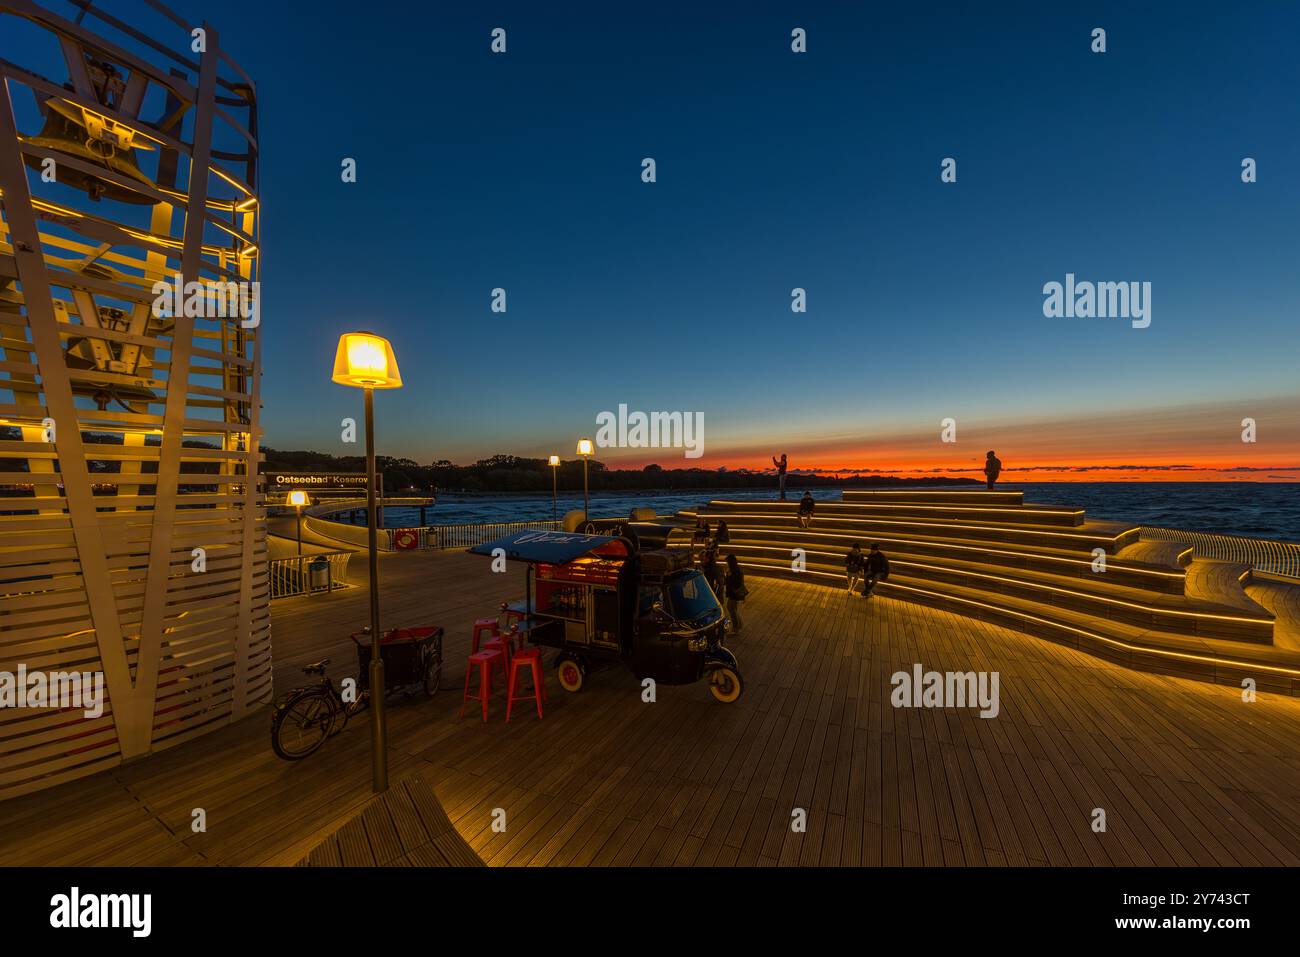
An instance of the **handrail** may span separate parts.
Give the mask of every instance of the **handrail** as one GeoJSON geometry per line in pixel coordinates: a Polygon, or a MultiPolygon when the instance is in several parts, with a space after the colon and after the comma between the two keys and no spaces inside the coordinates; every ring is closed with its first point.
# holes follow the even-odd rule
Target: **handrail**
{"type": "Polygon", "coordinates": [[[1197,556],[1247,564],[1258,570],[1300,579],[1300,544],[1232,535],[1143,526],[1140,530],[1143,539],[1172,542],[1193,547],[1197,556]]]}
{"type": "Polygon", "coordinates": [[[559,531],[562,524],[557,521],[545,520],[479,524],[453,524],[404,529],[383,529],[387,536],[387,542],[381,536],[381,547],[391,550],[426,549],[447,549],[466,548],[493,540],[515,532],[539,530],[559,531]],[[394,542],[394,537],[404,532],[416,534],[416,543],[399,548],[394,542]]]}
{"type": "Polygon", "coordinates": [[[268,565],[272,599],[312,593],[331,592],[336,589],[347,587],[347,571],[349,562],[354,552],[343,550],[299,555],[269,560],[268,565]],[[324,586],[313,585],[311,566],[320,559],[326,560],[326,573],[324,586]]]}

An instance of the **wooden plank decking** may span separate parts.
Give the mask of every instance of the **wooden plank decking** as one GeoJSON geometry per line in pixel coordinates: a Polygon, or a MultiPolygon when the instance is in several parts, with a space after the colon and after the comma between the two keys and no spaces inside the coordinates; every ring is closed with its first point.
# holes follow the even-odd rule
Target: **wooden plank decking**
{"type": "MultiPolygon", "coordinates": [[[[660,687],[655,704],[642,703],[639,683],[618,667],[591,673],[582,693],[567,696],[551,678],[545,720],[526,714],[505,725],[501,698],[494,699],[491,723],[457,716],[471,621],[521,591],[521,573],[492,574],[487,561],[458,553],[383,554],[385,622],[446,626],[448,666],[442,694],[391,706],[390,778],[396,783],[418,775],[433,788],[460,836],[490,865],[674,864],[929,865],[1300,864],[1300,700],[1267,694],[1248,704],[1234,688],[1127,670],[1063,646],[943,611],[877,597],[868,601],[819,585],[755,578],[745,610],[746,633],[732,643],[745,675],[746,693],[735,706],[715,703],[704,686],[660,687]],[[917,662],[930,669],[999,671],[1001,714],[984,720],[972,710],[897,710],[889,704],[890,675],[917,662]],[[1094,808],[1106,810],[1106,833],[1090,830],[1094,808]],[[792,813],[807,811],[807,832],[791,831],[792,813]],[[496,808],[507,815],[504,833],[491,829],[496,808]]],[[[10,864],[295,864],[370,802],[368,718],[363,716],[306,762],[282,763],[269,750],[268,720],[252,719],[112,772],[0,803],[0,862],[10,864]],[[206,813],[206,831],[191,830],[197,807],[206,813]]],[[[349,632],[367,620],[367,592],[361,587],[327,597],[286,599],[273,605],[276,690],[298,682],[297,664],[331,654],[336,679],[356,672],[349,632]]]]}
{"type": "Polygon", "coordinates": [[[376,866],[482,867],[483,863],[457,832],[431,788],[417,775],[394,783],[384,794],[374,797],[361,811],[315,847],[297,864],[318,867],[376,866]]]}

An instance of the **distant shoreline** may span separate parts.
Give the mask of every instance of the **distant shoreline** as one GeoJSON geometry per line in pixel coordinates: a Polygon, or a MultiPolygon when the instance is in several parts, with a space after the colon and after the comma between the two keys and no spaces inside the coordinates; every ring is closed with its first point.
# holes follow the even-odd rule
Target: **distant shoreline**
{"type": "MultiPolygon", "coordinates": [[[[787,479],[787,490],[798,488],[834,488],[849,487],[855,489],[910,487],[981,487],[986,483],[973,479],[956,478],[948,479],[913,479],[909,478],[856,482],[835,479],[814,483],[799,481],[808,477],[791,473],[787,479]]],[[[674,496],[698,492],[718,493],[735,492],[748,492],[769,488],[776,494],[778,487],[774,481],[770,486],[710,486],[642,487],[638,488],[592,489],[589,494],[594,498],[603,495],[625,495],[632,494],[674,496]]],[[[436,495],[453,495],[470,498],[485,498],[502,497],[519,498],[534,497],[551,499],[552,491],[476,490],[438,488],[436,495]]],[[[559,491],[569,494],[582,491],[580,489],[566,488],[559,491]]]]}

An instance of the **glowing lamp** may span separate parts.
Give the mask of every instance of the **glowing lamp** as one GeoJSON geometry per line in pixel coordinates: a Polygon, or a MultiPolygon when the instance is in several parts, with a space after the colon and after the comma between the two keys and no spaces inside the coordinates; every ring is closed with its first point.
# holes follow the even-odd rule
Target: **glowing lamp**
{"type": "Polygon", "coordinates": [[[307,493],[302,490],[296,490],[289,492],[287,504],[297,507],[303,507],[309,505],[309,499],[307,493]]]}
{"type": "Polygon", "coordinates": [[[357,387],[378,389],[401,388],[402,382],[394,353],[387,339],[367,332],[345,333],[339,339],[332,378],[335,383],[357,387]]]}
{"type": "Polygon", "coordinates": [[[591,456],[594,452],[592,440],[588,438],[582,438],[578,441],[576,453],[581,456],[591,456]]]}
{"type": "Polygon", "coordinates": [[[558,466],[560,463],[560,459],[558,455],[549,456],[548,464],[551,466],[558,466]]]}

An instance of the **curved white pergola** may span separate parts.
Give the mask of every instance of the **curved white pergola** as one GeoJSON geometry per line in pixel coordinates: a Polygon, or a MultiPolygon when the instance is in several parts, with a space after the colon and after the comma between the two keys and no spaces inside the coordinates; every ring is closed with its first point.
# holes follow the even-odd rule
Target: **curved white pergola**
{"type": "Polygon", "coordinates": [[[157,3],[149,26],[122,23],[89,5],[76,23],[26,0],[0,0],[0,29],[19,31],[62,52],[68,77],[46,78],[20,64],[0,63],[0,476],[0,671],[102,673],[107,699],[98,718],[74,708],[0,708],[0,800],[118,765],[215,729],[267,703],[272,693],[264,500],[258,482],[260,329],[234,318],[156,314],[156,282],[258,283],[257,110],[254,85],[223,49],[215,27],[186,22],[157,3]],[[57,139],[64,116],[124,132],[141,177],[87,157],[70,137],[66,151],[57,139]],[[33,128],[33,97],[46,126],[33,128]],[[42,169],[57,170],[56,182],[47,184],[42,169]]]}

